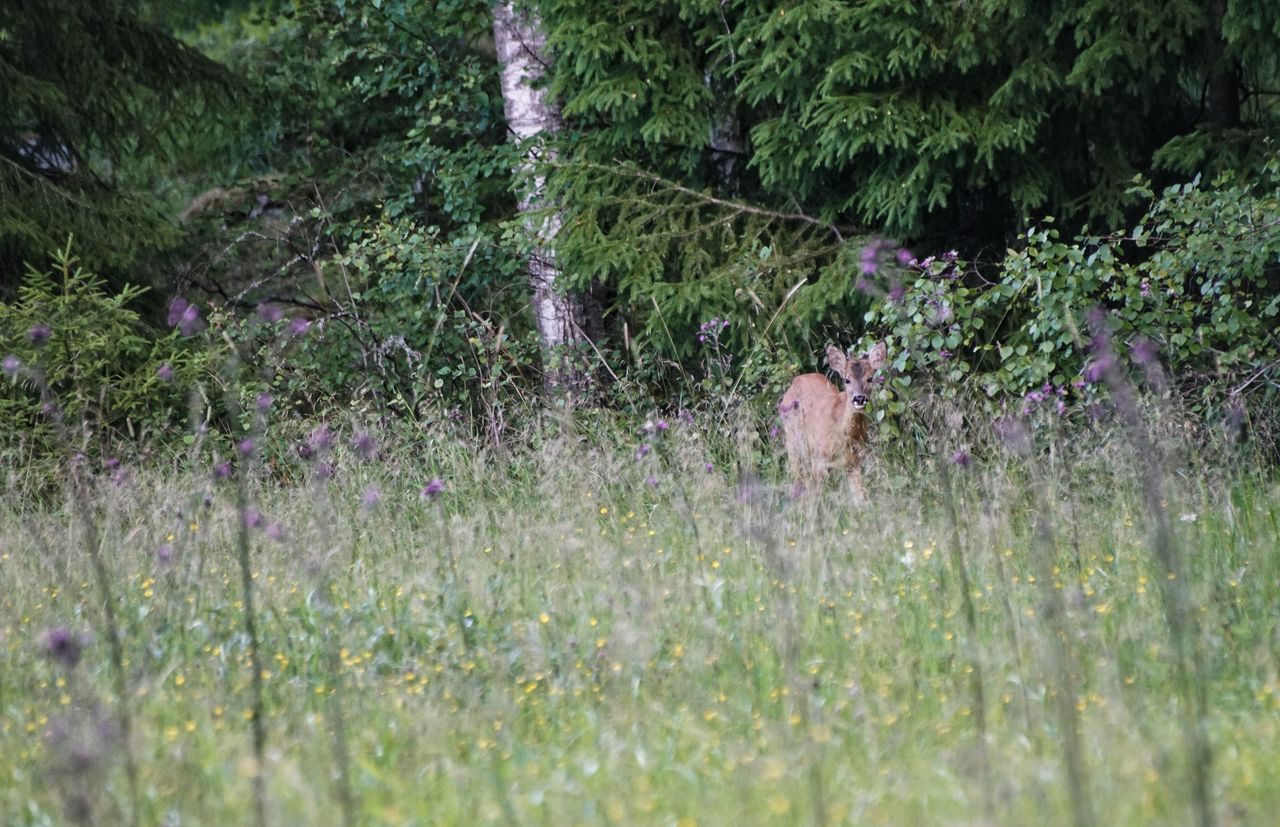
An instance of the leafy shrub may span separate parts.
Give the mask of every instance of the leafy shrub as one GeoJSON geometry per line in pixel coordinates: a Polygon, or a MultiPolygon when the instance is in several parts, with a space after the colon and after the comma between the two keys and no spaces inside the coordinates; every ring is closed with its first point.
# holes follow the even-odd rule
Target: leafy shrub
{"type": "Polygon", "coordinates": [[[1051,222],[1028,233],[1023,247],[1009,251],[994,281],[952,254],[924,260],[903,271],[882,271],[874,286],[883,298],[865,317],[869,327],[887,334],[896,372],[886,387],[884,412],[901,414],[909,386],[922,381],[944,396],[963,394],[985,399],[989,410],[1029,408],[1052,402],[1059,412],[1079,411],[1100,392],[1084,318],[1096,307],[1108,312],[1116,341],[1128,347],[1135,363],[1160,359],[1193,412],[1204,418],[1253,398],[1253,410],[1267,410],[1276,396],[1280,346],[1275,330],[1280,308],[1280,200],[1274,183],[1280,179],[1280,161],[1268,166],[1268,186],[1236,186],[1227,180],[1210,189],[1194,183],[1168,188],[1157,199],[1143,183],[1134,191],[1155,200],[1133,229],[1108,235],[1083,235],[1064,242],[1051,222]]]}

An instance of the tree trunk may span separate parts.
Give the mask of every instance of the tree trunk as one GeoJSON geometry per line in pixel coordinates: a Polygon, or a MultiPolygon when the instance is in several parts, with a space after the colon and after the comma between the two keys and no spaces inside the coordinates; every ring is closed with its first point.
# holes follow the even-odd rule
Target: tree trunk
{"type": "Polygon", "coordinates": [[[1234,127],[1240,124],[1240,85],[1239,68],[1234,60],[1226,54],[1226,43],[1222,32],[1226,9],[1226,0],[1214,0],[1211,9],[1211,22],[1208,33],[1208,53],[1210,61],[1207,94],[1208,121],[1219,127],[1234,127]]]}
{"type": "Polygon", "coordinates": [[[704,82],[719,104],[713,113],[709,131],[709,147],[716,174],[720,194],[729,197],[738,197],[741,193],[740,179],[747,153],[741,125],[733,106],[733,95],[726,94],[725,83],[716,79],[708,69],[704,74],[704,82]]]}
{"type": "Polygon", "coordinates": [[[556,105],[540,86],[548,63],[544,59],[546,36],[536,15],[528,10],[517,11],[512,0],[502,0],[494,6],[494,35],[507,123],[515,138],[529,146],[524,162],[517,172],[528,176],[528,184],[517,203],[533,245],[528,262],[532,307],[542,348],[548,388],[560,389],[584,383],[587,375],[578,365],[580,347],[586,343],[583,305],[580,297],[557,287],[559,273],[553,243],[563,223],[562,211],[554,210],[537,217],[534,212],[545,208],[545,173],[537,165],[554,159],[554,150],[544,142],[531,141],[538,135],[552,135],[561,128],[561,116],[556,105]]]}

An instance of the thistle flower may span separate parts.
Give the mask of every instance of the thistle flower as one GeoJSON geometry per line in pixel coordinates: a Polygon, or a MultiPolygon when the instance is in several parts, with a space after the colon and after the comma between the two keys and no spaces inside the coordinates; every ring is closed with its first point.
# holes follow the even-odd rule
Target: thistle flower
{"type": "Polygon", "coordinates": [[[185,298],[181,296],[175,296],[171,301],[168,308],[167,323],[169,327],[177,327],[181,322],[189,304],[185,298]]]}
{"type": "Polygon", "coordinates": [[[353,437],[351,443],[353,450],[363,459],[367,460],[372,458],[376,454],[377,448],[377,444],[372,435],[365,431],[359,431],[353,437]]]}
{"type": "Polygon", "coordinates": [[[265,392],[260,394],[259,394],[256,400],[256,407],[259,412],[265,413],[272,405],[274,400],[271,394],[265,392]]]}
{"type": "Polygon", "coordinates": [[[1084,380],[1091,384],[1096,384],[1104,377],[1107,371],[1111,368],[1113,361],[1109,353],[1104,352],[1087,365],[1082,374],[1084,380]]]}
{"type": "Polygon", "coordinates": [[[237,451],[241,456],[248,457],[253,454],[255,446],[254,440],[250,437],[246,437],[237,444],[237,451]]]}
{"type": "Polygon", "coordinates": [[[14,354],[8,354],[0,362],[0,369],[5,374],[11,377],[16,377],[22,366],[22,362],[14,354]]]}
{"type": "Polygon", "coordinates": [[[173,545],[166,543],[159,546],[156,550],[155,555],[158,562],[163,565],[167,564],[171,561],[174,551],[173,545]]]}
{"type": "Polygon", "coordinates": [[[1134,362],[1139,365],[1145,367],[1156,363],[1157,351],[1155,344],[1151,340],[1144,338],[1140,338],[1131,345],[1131,354],[1134,362]]]}
{"type": "Polygon", "coordinates": [[[167,383],[173,380],[174,375],[174,371],[171,365],[167,363],[163,363],[157,369],[156,374],[160,381],[167,383]]]}
{"type": "Polygon", "coordinates": [[[216,479],[227,479],[232,474],[232,464],[228,459],[215,464],[213,472],[216,479]]]}
{"type": "Polygon", "coordinates": [[[303,317],[294,317],[289,324],[289,333],[295,337],[300,337],[306,334],[309,330],[311,323],[309,320],[303,317]]]}
{"type": "Polygon", "coordinates": [[[250,529],[256,529],[262,526],[263,522],[263,518],[260,512],[255,507],[247,507],[243,513],[243,518],[245,526],[250,529]]]}
{"type": "Polygon", "coordinates": [[[969,453],[963,449],[959,449],[953,453],[950,459],[951,463],[961,468],[967,468],[971,462],[971,457],[969,453]]]}
{"type": "Polygon", "coordinates": [[[439,478],[434,478],[421,490],[421,497],[425,500],[430,501],[435,499],[443,492],[445,487],[443,481],[439,478]]]}
{"type": "Polygon", "coordinates": [[[278,306],[268,303],[258,304],[257,311],[260,320],[268,324],[273,324],[282,320],[283,316],[283,312],[278,306]]]}
{"type": "Polygon", "coordinates": [[[51,330],[48,325],[38,324],[31,327],[27,333],[27,340],[34,346],[39,348],[46,344],[51,335],[51,330]]]}
{"type": "Polygon", "coordinates": [[[44,646],[46,654],[52,659],[60,663],[68,669],[75,667],[82,655],[82,641],[78,636],[65,627],[58,627],[46,631],[44,638],[44,646]]]}
{"type": "Polygon", "coordinates": [[[264,530],[264,534],[273,541],[278,542],[284,542],[287,535],[285,528],[280,522],[270,522],[264,530]]]}
{"type": "Polygon", "coordinates": [[[362,504],[365,509],[370,510],[374,508],[380,503],[382,496],[380,489],[376,486],[369,486],[362,494],[362,504]]]}

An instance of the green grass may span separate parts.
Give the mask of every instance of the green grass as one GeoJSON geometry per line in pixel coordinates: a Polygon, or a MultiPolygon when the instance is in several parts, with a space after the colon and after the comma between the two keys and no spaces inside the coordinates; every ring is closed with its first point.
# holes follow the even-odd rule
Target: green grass
{"type": "MultiPolygon", "coordinates": [[[[1123,447],[1102,448],[1069,468],[1027,469],[1004,457],[981,459],[957,475],[953,500],[929,471],[885,461],[868,476],[875,502],[857,507],[836,494],[799,500],[769,481],[738,487],[724,469],[704,470],[703,440],[676,428],[659,451],[637,463],[628,444],[610,451],[568,438],[548,438],[503,461],[448,442],[390,448],[381,463],[344,459],[329,484],[257,480],[255,505],[288,530],[282,542],[254,532],[253,569],[265,674],[267,808],[271,824],[341,824],[337,755],[347,758],[357,824],[1073,824],[1066,776],[1052,635],[1065,641],[1091,809],[1099,824],[1192,823],[1184,720],[1149,521],[1123,447]],[[976,629],[964,621],[959,562],[970,580],[976,629]],[[439,474],[448,488],[434,503],[418,497],[423,483],[439,474]],[[1046,585],[1063,596],[1064,615],[1046,616],[1046,585]],[[1049,517],[1053,534],[1037,548],[1033,515],[1049,517]],[[376,509],[361,507],[362,491],[376,483],[383,495],[376,509]]],[[[123,486],[104,479],[92,495],[124,637],[141,824],[251,824],[251,693],[231,485],[197,473],[135,469],[123,486]],[[167,541],[175,551],[166,565],[154,553],[167,541]]],[[[0,515],[0,819],[6,825],[71,824],[64,802],[76,794],[91,804],[93,824],[122,824],[131,809],[119,741],[103,726],[116,702],[100,597],[72,511],[8,498],[0,515]],[[82,661],[71,670],[45,656],[42,634],[60,625],[91,635],[82,661]],[[88,733],[78,770],[56,733],[83,725],[88,733]]],[[[1280,685],[1276,655],[1280,599],[1280,489],[1272,479],[1222,473],[1208,483],[1170,475],[1165,494],[1204,656],[1215,817],[1223,824],[1270,824],[1280,809],[1280,685]]]]}

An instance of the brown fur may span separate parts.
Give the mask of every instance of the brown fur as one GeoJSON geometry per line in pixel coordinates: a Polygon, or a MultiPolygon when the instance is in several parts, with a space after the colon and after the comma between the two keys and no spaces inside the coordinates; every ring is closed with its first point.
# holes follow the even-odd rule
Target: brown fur
{"type": "Polygon", "coordinates": [[[844,391],[840,390],[822,374],[812,373],[795,377],[782,399],[779,408],[783,423],[788,465],[794,478],[812,492],[820,490],[823,481],[834,468],[844,469],[851,492],[863,499],[866,495],[860,468],[866,456],[869,422],[865,412],[851,404],[855,396],[869,396],[869,385],[874,371],[883,365],[887,355],[882,342],[861,358],[829,346],[827,353],[828,364],[843,379],[844,391]]]}

